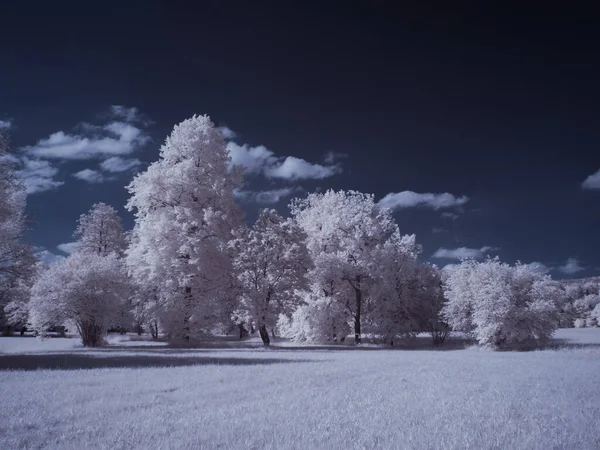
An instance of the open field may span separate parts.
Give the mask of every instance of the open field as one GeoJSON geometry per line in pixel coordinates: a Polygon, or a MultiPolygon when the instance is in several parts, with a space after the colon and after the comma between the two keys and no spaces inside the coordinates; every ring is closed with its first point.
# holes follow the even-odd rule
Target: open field
{"type": "Polygon", "coordinates": [[[558,330],[555,343],[560,349],[528,352],[500,352],[449,346],[446,351],[423,350],[298,348],[284,343],[266,350],[249,341],[239,348],[235,342],[224,342],[221,347],[186,350],[112,338],[112,345],[99,350],[83,349],[75,339],[0,338],[0,448],[138,448],[307,449],[393,448],[420,449],[600,449],[600,329],[558,330]]]}

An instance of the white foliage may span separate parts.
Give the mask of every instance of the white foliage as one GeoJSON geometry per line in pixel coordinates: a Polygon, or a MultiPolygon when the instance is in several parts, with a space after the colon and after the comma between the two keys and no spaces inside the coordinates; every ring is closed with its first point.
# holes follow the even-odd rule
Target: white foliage
{"type": "Polygon", "coordinates": [[[530,267],[519,263],[515,267],[502,263],[497,259],[489,259],[483,262],[467,260],[449,272],[445,284],[445,296],[447,300],[443,313],[450,326],[455,330],[471,332],[480,344],[496,348],[528,345],[534,342],[544,342],[551,336],[558,324],[558,314],[559,306],[564,300],[565,293],[561,286],[546,275],[540,274],[530,267]]]}
{"type": "MultiPolygon", "coordinates": [[[[381,269],[385,259],[386,246],[405,248],[410,240],[415,251],[414,237],[402,237],[396,224],[393,219],[389,210],[380,208],[375,202],[373,196],[353,191],[343,191],[335,192],[330,190],[324,193],[309,194],[307,198],[294,200],[291,205],[291,214],[308,236],[307,244],[315,265],[309,276],[313,283],[312,291],[315,298],[328,297],[327,305],[332,301],[340,304],[344,308],[313,308],[313,311],[326,311],[328,315],[333,311],[344,311],[344,315],[349,314],[354,322],[355,342],[361,342],[361,325],[365,318],[368,322],[369,310],[379,298],[374,295],[381,281],[381,269]]],[[[308,333],[312,336],[319,336],[323,333],[308,333]]],[[[328,322],[324,319],[316,323],[328,322]]]]}
{"type": "Polygon", "coordinates": [[[43,336],[49,327],[63,324],[68,321],[74,321],[85,345],[96,346],[102,344],[102,338],[107,328],[117,317],[129,289],[121,261],[115,253],[104,256],[92,253],[77,252],[55,264],[42,273],[32,288],[30,305],[31,321],[35,330],[43,336]]]}
{"type": "Polygon", "coordinates": [[[17,176],[13,164],[13,159],[8,153],[8,138],[0,133],[0,327],[18,324],[22,322],[22,314],[15,314],[15,306],[14,302],[9,308],[9,312],[4,310],[11,301],[20,299],[29,282],[30,278],[33,274],[33,268],[35,261],[32,248],[24,243],[26,192],[24,185],[17,176]],[[14,321],[18,315],[18,322],[14,321]]]}
{"type": "Polygon", "coordinates": [[[299,302],[298,292],[307,286],[306,272],[311,266],[311,261],[305,244],[306,236],[297,224],[290,219],[284,219],[273,210],[263,210],[252,229],[240,229],[229,245],[235,253],[233,266],[241,287],[241,309],[247,312],[257,325],[265,344],[270,343],[266,327],[274,327],[279,314],[290,314],[299,302]]]}
{"type": "Polygon", "coordinates": [[[231,231],[240,222],[240,213],[234,201],[233,190],[241,185],[241,172],[238,168],[228,169],[230,158],[222,135],[207,116],[195,116],[177,125],[160,150],[159,160],[150,165],[146,171],[137,175],[128,188],[131,195],[126,208],[135,212],[136,222],[127,256],[129,271],[138,284],[156,289],[162,313],[161,323],[173,339],[187,342],[200,336],[214,319],[229,295],[232,282],[230,257],[225,247],[231,236],[231,231]]]}
{"type": "Polygon", "coordinates": [[[89,213],[81,215],[78,221],[78,225],[74,236],[78,238],[74,251],[100,255],[105,256],[114,252],[121,255],[124,250],[126,243],[125,236],[120,218],[116,210],[112,207],[103,203],[98,203],[93,205],[89,213]]]}

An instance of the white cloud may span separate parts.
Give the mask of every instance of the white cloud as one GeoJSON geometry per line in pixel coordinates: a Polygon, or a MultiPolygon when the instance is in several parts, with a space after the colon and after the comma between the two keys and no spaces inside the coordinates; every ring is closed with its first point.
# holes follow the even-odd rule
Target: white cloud
{"type": "Polygon", "coordinates": [[[53,253],[42,247],[35,247],[35,254],[36,258],[44,264],[48,266],[52,265],[64,259],[64,257],[53,253]]]}
{"type": "Polygon", "coordinates": [[[47,161],[32,159],[25,157],[21,157],[22,169],[17,171],[17,173],[22,179],[28,194],[32,194],[46,191],[54,189],[64,184],[64,182],[55,180],[54,177],[59,173],[58,169],[53,166],[47,161]]]}
{"type": "Polygon", "coordinates": [[[586,178],[582,184],[582,188],[585,189],[600,189],[600,170],[598,170],[598,171],[591,175],[586,178]]]}
{"type": "Polygon", "coordinates": [[[432,230],[432,233],[436,234],[437,233],[441,233],[448,232],[448,230],[443,228],[434,227],[432,230]]]}
{"type": "Polygon", "coordinates": [[[12,122],[9,120],[0,120],[0,130],[4,129],[8,129],[11,128],[12,122]]]}
{"type": "Polygon", "coordinates": [[[291,180],[308,179],[323,179],[339,173],[342,169],[336,165],[325,166],[318,164],[313,164],[303,159],[291,156],[287,156],[283,161],[265,169],[265,175],[269,178],[279,178],[291,180]]]}
{"type": "Polygon", "coordinates": [[[446,218],[453,220],[455,220],[459,218],[459,215],[455,213],[449,212],[443,212],[441,215],[446,218]]]}
{"type": "Polygon", "coordinates": [[[313,164],[303,159],[291,156],[283,157],[276,157],[274,153],[262,145],[253,147],[246,144],[240,145],[230,140],[227,145],[231,158],[231,165],[239,165],[246,168],[246,173],[261,174],[268,178],[274,178],[290,180],[311,179],[321,179],[326,178],[341,172],[342,170],[338,164],[330,165],[313,164]]]}
{"type": "Polygon", "coordinates": [[[549,271],[549,267],[548,267],[544,264],[540,262],[535,261],[524,265],[530,268],[536,272],[543,274],[547,273],[549,271]]]}
{"type": "Polygon", "coordinates": [[[148,142],[149,138],[142,129],[124,122],[112,122],[100,128],[101,134],[97,133],[91,136],[87,136],[76,134],[67,134],[62,131],[55,132],[45,139],[40,139],[36,145],[23,147],[23,151],[31,155],[41,158],[76,160],[83,160],[106,156],[127,155],[131,153],[148,142]]]}
{"type": "Polygon", "coordinates": [[[291,196],[295,192],[299,190],[298,188],[282,188],[278,189],[259,191],[254,191],[236,190],[234,193],[236,197],[242,199],[262,204],[273,204],[277,203],[282,199],[291,196]]]}
{"type": "Polygon", "coordinates": [[[382,208],[396,209],[407,208],[419,206],[423,206],[435,209],[447,208],[459,206],[463,205],[470,200],[467,196],[456,197],[452,194],[448,193],[433,194],[435,193],[418,193],[411,191],[404,191],[397,193],[389,193],[378,203],[382,208]]]}
{"type": "Polygon", "coordinates": [[[125,120],[126,122],[130,122],[143,121],[142,116],[139,111],[137,107],[126,107],[122,105],[112,105],[110,108],[110,112],[112,116],[125,120]]]}
{"type": "Polygon", "coordinates": [[[564,265],[557,268],[557,270],[558,270],[563,273],[569,275],[577,273],[582,271],[586,269],[580,265],[579,261],[575,258],[568,258],[568,259],[564,265]]]}
{"type": "Polygon", "coordinates": [[[237,137],[237,133],[233,130],[230,128],[226,126],[220,126],[222,127],[218,127],[219,131],[220,131],[224,138],[224,139],[229,140],[233,139],[237,137]]]}
{"type": "Polygon", "coordinates": [[[101,163],[100,166],[102,170],[114,173],[118,172],[122,172],[138,167],[141,163],[140,159],[134,158],[111,157],[101,163]]]}
{"type": "Polygon", "coordinates": [[[336,163],[337,162],[341,159],[346,158],[348,155],[344,153],[338,152],[330,151],[325,154],[324,161],[326,164],[330,164],[331,165],[336,163]]]}
{"type": "Polygon", "coordinates": [[[69,254],[71,254],[77,245],[78,245],[77,242],[71,242],[67,243],[58,244],[57,249],[64,253],[69,254]]]}
{"type": "Polygon", "coordinates": [[[450,271],[458,267],[458,264],[451,263],[446,265],[441,269],[444,271],[450,271]]]}
{"type": "Polygon", "coordinates": [[[72,175],[78,179],[90,183],[101,183],[107,180],[105,178],[101,172],[95,170],[89,169],[84,169],[72,175]]]}
{"type": "Polygon", "coordinates": [[[434,258],[455,259],[459,260],[462,259],[480,259],[486,256],[487,252],[498,249],[493,247],[485,246],[478,249],[474,248],[460,247],[461,248],[451,249],[441,248],[436,251],[433,255],[434,258]]]}
{"type": "Polygon", "coordinates": [[[250,147],[246,144],[240,145],[234,142],[230,142],[226,145],[231,157],[231,165],[238,165],[242,166],[246,169],[246,173],[259,173],[263,171],[265,167],[275,163],[277,159],[274,157],[274,153],[263,146],[250,147]]]}

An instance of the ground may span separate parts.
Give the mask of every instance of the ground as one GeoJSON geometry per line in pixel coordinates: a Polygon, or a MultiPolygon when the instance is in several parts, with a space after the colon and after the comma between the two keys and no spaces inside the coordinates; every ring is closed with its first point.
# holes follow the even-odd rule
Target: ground
{"type": "Polygon", "coordinates": [[[208,348],[189,350],[169,348],[120,337],[111,337],[111,345],[100,350],[83,349],[76,339],[54,338],[41,342],[34,338],[0,338],[0,448],[7,448],[214,449],[348,449],[361,448],[436,449],[600,449],[600,329],[558,330],[553,349],[528,352],[495,352],[450,344],[445,351],[360,348],[299,347],[280,342],[272,349],[261,348],[251,341],[243,345],[226,341],[208,348]]]}

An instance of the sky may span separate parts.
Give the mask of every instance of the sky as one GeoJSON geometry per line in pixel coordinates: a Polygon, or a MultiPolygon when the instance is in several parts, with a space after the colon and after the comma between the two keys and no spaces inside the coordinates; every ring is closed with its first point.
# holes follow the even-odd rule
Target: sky
{"type": "Polygon", "coordinates": [[[13,150],[29,191],[27,211],[32,221],[27,239],[48,257],[68,254],[77,218],[98,201],[114,205],[130,229],[134,220],[125,207],[128,181],[157,157],[160,146],[174,125],[195,114],[208,114],[225,133],[234,161],[247,166],[246,184],[237,196],[250,222],[261,207],[273,207],[286,214],[289,199],[316,190],[343,189],[367,192],[393,211],[402,233],[415,233],[423,249],[422,259],[444,266],[465,257],[499,256],[504,261],[536,264],[558,278],[600,275],[600,91],[596,77],[600,70],[600,28],[592,11],[563,5],[563,9],[483,6],[478,9],[454,9],[418,2],[402,2],[402,8],[387,2],[349,3],[204,1],[188,7],[179,2],[105,2],[88,10],[81,2],[31,6],[23,1],[4,5],[0,33],[0,127],[10,133],[13,150]]]}

